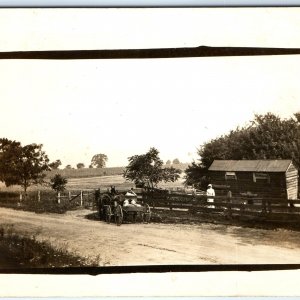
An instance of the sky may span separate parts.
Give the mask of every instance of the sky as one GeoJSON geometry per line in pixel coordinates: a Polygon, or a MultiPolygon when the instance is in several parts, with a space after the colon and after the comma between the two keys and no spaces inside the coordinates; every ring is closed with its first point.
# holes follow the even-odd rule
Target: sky
{"type": "MultiPolygon", "coordinates": [[[[51,161],[60,159],[64,165],[70,164],[75,167],[80,161],[88,166],[94,154],[103,153],[108,156],[107,167],[127,165],[129,156],[145,153],[152,147],[156,147],[164,161],[176,158],[183,162],[190,162],[198,158],[197,150],[202,144],[252,120],[255,113],[262,114],[272,112],[287,119],[300,110],[300,86],[298,80],[300,76],[300,55],[285,56],[187,58],[128,60],[0,60],[0,104],[0,136],[24,143],[42,143],[51,161]]],[[[130,10],[93,10],[83,11],[73,10],[68,14],[60,10],[34,10],[0,11],[0,51],[66,49],[138,48],[180,46],[237,46],[300,47],[299,35],[300,22],[293,10],[268,9],[244,11],[211,10],[174,10],[139,10],[140,14],[130,10]],[[203,28],[204,23],[213,25],[218,18],[219,27],[203,28]],[[20,19],[17,29],[12,22],[12,17],[20,19]],[[277,29],[275,38],[271,27],[277,29]],[[220,25],[226,35],[220,34],[220,25]],[[270,17],[269,22],[264,21],[266,16],[270,17]],[[243,29],[243,36],[238,29],[243,29]],[[273,22],[275,16],[278,22],[273,22]]]]}

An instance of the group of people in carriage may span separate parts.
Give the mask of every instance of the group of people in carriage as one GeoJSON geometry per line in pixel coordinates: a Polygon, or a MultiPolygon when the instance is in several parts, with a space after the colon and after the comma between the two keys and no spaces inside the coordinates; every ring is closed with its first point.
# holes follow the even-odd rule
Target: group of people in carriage
{"type": "Polygon", "coordinates": [[[111,186],[110,191],[111,196],[113,201],[118,201],[116,202],[124,207],[129,206],[131,206],[140,207],[141,205],[137,203],[137,195],[132,188],[129,190],[124,194],[119,194],[117,190],[116,191],[115,186],[111,186]]]}
{"type": "Polygon", "coordinates": [[[111,186],[110,190],[108,192],[101,196],[99,188],[95,193],[96,202],[98,203],[98,208],[100,220],[106,220],[109,213],[112,217],[116,215],[118,211],[122,210],[122,213],[136,214],[143,212],[144,208],[143,203],[138,203],[138,199],[137,195],[132,188],[125,193],[119,193],[115,188],[115,186],[111,186]]]}

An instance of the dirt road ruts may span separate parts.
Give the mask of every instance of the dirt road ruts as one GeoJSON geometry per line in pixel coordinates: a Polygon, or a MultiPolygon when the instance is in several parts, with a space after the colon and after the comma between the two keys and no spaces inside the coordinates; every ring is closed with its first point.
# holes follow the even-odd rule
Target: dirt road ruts
{"type": "Polygon", "coordinates": [[[193,264],[257,264],[300,263],[300,233],[286,230],[266,230],[223,225],[205,224],[196,225],[164,224],[151,223],[147,224],[138,223],[134,224],[124,224],[120,227],[110,224],[85,218],[92,211],[86,210],[79,210],[68,212],[62,215],[58,214],[37,214],[29,212],[0,208],[1,224],[14,224],[14,230],[23,234],[34,236],[39,240],[46,240],[56,247],[62,247],[73,253],[94,261],[98,261],[100,266],[156,265],[193,264]]]}

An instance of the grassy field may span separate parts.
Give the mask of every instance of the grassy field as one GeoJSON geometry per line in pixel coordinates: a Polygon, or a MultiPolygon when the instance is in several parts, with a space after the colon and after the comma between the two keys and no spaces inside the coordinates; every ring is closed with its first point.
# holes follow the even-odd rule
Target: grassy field
{"type": "MultiPolygon", "coordinates": [[[[67,190],[93,190],[99,188],[103,190],[109,188],[113,185],[120,190],[129,189],[134,186],[134,183],[126,181],[124,177],[122,176],[124,168],[122,167],[116,167],[114,168],[92,169],[85,168],[83,169],[72,169],[54,170],[50,172],[47,172],[46,181],[49,182],[50,178],[56,174],[60,174],[68,179],[67,190]]],[[[169,188],[173,189],[179,187],[183,187],[184,176],[184,172],[182,172],[181,177],[177,182],[173,183],[161,183],[159,186],[163,188],[169,188]]],[[[21,192],[22,190],[21,186],[16,186],[6,187],[4,183],[0,182],[0,191],[17,192],[21,192]]],[[[33,186],[29,187],[28,191],[49,190],[49,186],[46,185],[33,186]]],[[[174,166],[184,171],[187,167],[188,164],[179,164],[174,166]]]]}
{"type": "Polygon", "coordinates": [[[105,176],[122,175],[123,173],[124,167],[113,167],[111,168],[101,168],[103,169],[97,168],[92,168],[72,169],[61,169],[53,170],[49,172],[47,172],[47,178],[52,178],[55,174],[59,174],[67,178],[77,178],[94,177],[105,176]]]}
{"type": "MultiPolygon", "coordinates": [[[[6,187],[4,183],[0,182],[0,206],[29,211],[33,211],[37,213],[65,213],[66,211],[74,209],[83,203],[83,206],[94,207],[95,204],[93,203],[95,190],[100,188],[101,192],[105,192],[110,189],[111,186],[115,186],[117,191],[122,192],[135,187],[134,183],[126,180],[122,175],[123,169],[121,168],[107,168],[103,169],[89,169],[67,170],[57,170],[47,174],[46,181],[49,182],[51,177],[57,172],[68,179],[65,192],[61,194],[61,198],[59,202],[56,193],[47,184],[29,187],[26,200],[23,194],[21,201],[20,199],[20,195],[23,191],[20,186],[14,186],[6,187]],[[108,173],[117,173],[113,175],[103,175],[108,173]],[[83,190],[82,201],[80,194],[83,190]]],[[[180,178],[177,182],[171,183],[161,183],[158,187],[174,190],[183,189],[184,173],[182,173],[180,178]]]]}
{"type": "MultiPolygon", "coordinates": [[[[135,187],[134,183],[132,182],[126,181],[124,177],[121,175],[115,175],[113,176],[108,176],[81,178],[71,178],[68,180],[67,189],[71,190],[84,189],[97,189],[95,188],[105,189],[110,188],[112,185],[116,187],[116,189],[122,190],[126,189],[130,189],[131,187],[135,187]]],[[[160,187],[165,188],[183,187],[183,178],[180,178],[177,182],[173,183],[163,183],[159,184],[160,187]]]]}
{"type": "MultiPolygon", "coordinates": [[[[125,168],[126,167],[112,167],[108,168],[93,168],[71,169],[61,169],[53,170],[49,172],[47,172],[47,178],[52,178],[55,174],[59,174],[65,177],[70,178],[81,178],[92,177],[107,176],[122,175],[125,168]]],[[[171,165],[172,166],[179,169],[183,171],[188,167],[188,163],[179,163],[181,164],[171,165]]]]}
{"type": "MultiPolygon", "coordinates": [[[[28,189],[26,200],[23,194],[22,200],[20,200],[20,194],[23,189],[19,186],[12,186],[7,188],[3,183],[0,187],[0,206],[22,210],[33,211],[39,213],[49,212],[52,213],[63,213],[69,210],[75,209],[83,203],[83,207],[92,207],[95,205],[94,200],[95,190],[100,188],[101,192],[106,192],[112,186],[116,187],[117,191],[122,192],[128,190],[132,187],[135,187],[133,183],[126,181],[122,175],[115,175],[113,176],[103,176],[79,178],[69,178],[68,181],[65,192],[61,193],[61,198],[59,204],[57,195],[53,190],[46,186],[33,186],[28,189]],[[82,190],[82,202],[80,194],[82,190]],[[74,198],[74,200],[69,201],[74,198]]],[[[183,183],[184,179],[182,173],[182,177],[175,183],[161,183],[160,187],[174,190],[183,189],[183,183]]]]}

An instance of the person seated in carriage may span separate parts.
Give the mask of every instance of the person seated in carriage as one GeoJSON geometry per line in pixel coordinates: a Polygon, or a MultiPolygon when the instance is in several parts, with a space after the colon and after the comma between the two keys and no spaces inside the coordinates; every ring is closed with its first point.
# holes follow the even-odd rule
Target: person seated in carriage
{"type": "Polygon", "coordinates": [[[133,188],[132,188],[126,192],[125,196],[130,197],[137,197],[137,195],[133,190],[133,188]]]}
{"type": "Polygon", "coordinates": [[[125,195],[125,199],[123,203],[123,206],[135,206],[140,207],[141,205],[136,202],[137,198],[137,194],[133,191],[133,188],[131,188],[125,195]]]}
{"type": "Polygon", "coordinates": [[[125,207],[127,206],[131,207],[129,206],[134,207],[141,207],[141,205],[136,202],[135,199],[129,200],[131,199],[125,199],[123,203],[124,208],[125,207]]]}
{"type": "Polygon", "coordinates": [[[141,207],[141,205],[137,203],[135,199],[132,199],[130,203],[132,205],[137,207],[141,207]]]}
{"type": "Polygon", "coordinates": [[[125,199],[123,203],[124,208],[125,206],[129,206],[129,200],[127,199],[125,199]]]}

